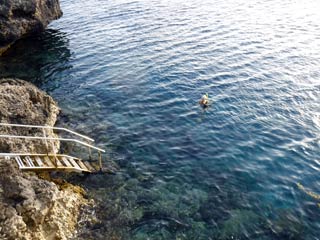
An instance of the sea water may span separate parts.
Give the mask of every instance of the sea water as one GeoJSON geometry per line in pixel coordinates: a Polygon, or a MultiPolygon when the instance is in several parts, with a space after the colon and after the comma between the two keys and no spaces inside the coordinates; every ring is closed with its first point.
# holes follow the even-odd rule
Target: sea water
{"type": "Polygon", "coordinates": [[[316,198],[320,192],[319,170],[320,165],[320,3],[316,0],[295,1],[291,0],[251,0],[150,0],[60,0],[64,16],[50,25],[42,34],[18,41],[0,60],[0,77],[17,77],[31,81],[54,97],[62,110],[59,125],[71,128],[95,138],[98,146],[108,150],[103,163],[117,165],[119,169],[115,175],[94,175],[76,180],[99,205],[98,211],[91,213],[99,219],[96,223],[90,223],[78,238],[86,239],[320,239],[320,200],[316,198]],[[197,102],[205,92],[209,94],[211,105],[205,110],[197,102]]]}

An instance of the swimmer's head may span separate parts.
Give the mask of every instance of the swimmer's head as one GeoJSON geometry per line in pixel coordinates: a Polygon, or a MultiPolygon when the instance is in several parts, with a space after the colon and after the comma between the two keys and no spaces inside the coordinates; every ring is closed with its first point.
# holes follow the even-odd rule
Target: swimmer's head
{"type": "Polygon", "coordinates": [[[204,99],[208,99],[208,93],[206,93],[201,97],[204,99]]]}

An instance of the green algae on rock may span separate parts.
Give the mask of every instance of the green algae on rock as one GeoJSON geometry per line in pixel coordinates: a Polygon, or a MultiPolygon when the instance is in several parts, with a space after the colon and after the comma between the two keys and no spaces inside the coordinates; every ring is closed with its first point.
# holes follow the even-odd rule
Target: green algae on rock
{"type": "Polygon", "coordinates": [[[255,233],[261,223],[260,218],[258,215],[251,211],[247,210],[232,210],[230,213],[230,218],[226,221],[224,222],[222,230],[220,234],[220,239],[250,239],[255,233]]]}

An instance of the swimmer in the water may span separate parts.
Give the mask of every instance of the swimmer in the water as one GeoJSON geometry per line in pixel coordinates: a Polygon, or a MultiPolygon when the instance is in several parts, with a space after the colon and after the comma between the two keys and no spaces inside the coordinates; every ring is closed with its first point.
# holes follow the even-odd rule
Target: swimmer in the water
{"type": "Polygon", "coordinates": [[[199,104],[203,107],[208,107],[209,106],[209,102],[208,93],[207,93],[203,95],[199,102],[199,104]]]}

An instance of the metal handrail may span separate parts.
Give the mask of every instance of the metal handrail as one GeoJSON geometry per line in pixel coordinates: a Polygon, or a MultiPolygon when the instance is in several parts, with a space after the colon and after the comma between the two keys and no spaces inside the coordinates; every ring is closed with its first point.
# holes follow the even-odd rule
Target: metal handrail
{"type": "Polygon", "coordinates": [[[0,153],[0,157],[11,156],[9,157],[22,156],[47,156],[68,157],[78,160],[80,160],[79,158],[75,157],[65,154],[40,154],[24,153],[0,153]]]}
{"type": "Polygon", "coordinates": [[[88,140],[92,142],[95,140],[89,137],[78,133],[74,131],[70,130],[66,128],[58,127],[44,126],[32,125],[18,124],[0,123],[0,126],[9,126],[18,127],[31,128],[48,129],[58,130],[67,132],[75,135],[88,140]]]}
{"type": "Polygon", "coordinates": [[[28,139],[46,140],[56,140],[69,142],[73,142],[78,143],[80,144],[88,147],[99,151],[100,152],[104,152],[106,151],[102,149],[89,144],[75,139],[62,138],[44,137],[27,136],[11,135],[0,135],[0,138],[11,138],[28,139]]]}

